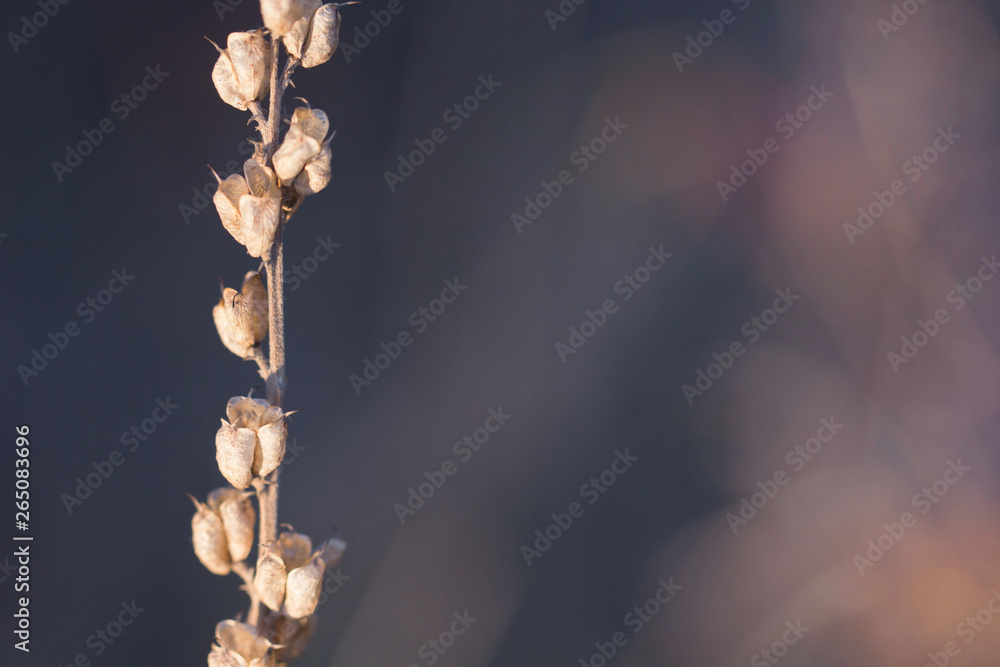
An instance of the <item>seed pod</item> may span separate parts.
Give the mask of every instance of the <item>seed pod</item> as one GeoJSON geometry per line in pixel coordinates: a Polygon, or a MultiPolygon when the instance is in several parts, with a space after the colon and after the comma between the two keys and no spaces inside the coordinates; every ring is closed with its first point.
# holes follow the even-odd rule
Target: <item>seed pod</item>
{"type": "Polygon", "coordinates": [[[262,459],[258,475],[262,477],[267,475],[279,466],[283,460],[286,448],[287,432],[287,426],[285,420],[285,416],[277,406],[272,406],[261,415],[260,424],[257,432],[262,459]]]}
{"type": "Polygon", "coordinates": [[[192,540],[195,553],[202,564],[211,572],[218,575],[227,575],[231,570],[231,564],[226,535],[222,519],[207,506],[192,498],[197,510],[192,520],[192,540]]]}
{"type": "Polygon", "coordinates": [[[300,533],[286,531],[279,534],[277,545],[278,550],[288,570],[294,569],[303,565],[308,561],[312,552],[312,544],[311,540],[307,535],[300,533]]]}
{"type": "Polygon", "coordinates": [[[225,620],[216,625],[216,642],[208,658],[209,667],[276,667],[275,653],[276,647],[268,639],[258,636],[255,627],[232,620],[225,620]]]}
{"type": "Polygon", "coordinates": [[[320,153],[321,147],[319,141],[308,135],[297,125],[292,125],[286,134],[282,144],[275,153],[272,160],[274,165],[275,172],[282,183],[289,183],[297,176],[308,161],[320,153]]]}
{"type": "Polygon", "coordinates": [[[254,586],[260,596],[263,603],[274,611],[280,610],[284,601],[287,576],[285,564],[279,552],[273,542],[260,545],[254,582],[254,586]]]}
{"type": "Polygon", "coordinates": [[[313,13],[320,6],[320,0],[261,0],[261,13],[265,25],[276,37],[280,37],[289,32],[296,21],[313,13]]]}
{"type": "Polygon", "coordinates": [[[263,198],[247,194],[240,197],[241,228],[248,253],[253,257],[263,257],[268,251],[273,243],[280,220],[281,199],[276,197],[272,198],[263,198]]]}
{"type": "Polygon", "coordinates": [[[216,435],[217,460],[220,470],[228,482],[238,489],[243,489],[249,486],[253,478],[252,468],[257,442],[257,435],[253,430],[246,428],[238,428],[222,419],[222,425],[216,435]]]}
{"type": "Polygon", "coordinates": [[[255,399],[248,397],[238,396],[230,399],[227,405],[227,417],[229,421],[235,425],[256,430],[259,427],[261,415],[272,405],[264,399],[255,399]]]}
{"type": "Polygon", "coordinates": [[[280,646],[276,651],[276,658],[279,662],[288,663],[294,660],[304,652],[317,626],[316,617],[313,615],[303,619],[293,619],[283,616],[278,623],[274,635],[274,643],[280,646]]]}
{"type": "Polygon", "coordinates": [[[247,108],[247,101],[242,94],[234,65],[227,51],[215,46],[219,52],[219,57],[213,69],[212,78],[218,93],[223,101],[232,106],[244,112],[247,108]]]}
{"type": "Polygon", "coordinates": [[[244,177],[235,173],[223,180],[212,170],[219,184],[217,191],[213,196],[213,200],[225,229],[240,243],[244,243],[240,222],[239,200],[242,195],[249,193],[248,185],[244,177]]]}
{"type": "Polygon", "coordinates": [[[234,69],[240,93],[245,102],[263,99],[269,91],[269,75],[272,55],[271,49],[260,30],[245,32],[233,32],[227,38],[228,54],[234,69]]]}
{"type": "Polygon", "coordinates": [[[324,561],[317,554],[306,565],[293,569],[288,573],[287,578],[285,602],[285,612],[292,618],[302,618],[310,615],[314,612],[320,597],[325,569],[324,561]]]}
{"type": "Polygon", "coordinates": [[[306,68],[315,67],[329,60],[339,45],[339,32],[341,20],[336,2],[323,5],[316,10],[311,21],[308,39],[302,57],[302,65],[306,68]]]}
{"type": "Polygon", "coordinates": [[[344,553],[348,545],[344,541],[336,538],[330,538],[323,543],[319,549],[319,555],[323,560],[327,568],[332,568],[337,566],[341,560],[344,553]]]}
{"type": "Polygon", "coordinates": [[[307,41],[312,15],[302,17],[295,21],[290,30],[282,38],[287,50],[291,56],[301,59],[303,49],[307,41]]]}
{"type": "Polygon", "coordinates": [[[325,140],[326,136],[329,131],[329,119],[326,113],[319,109],[314,109],[306,107],[299,107],[294,110],[291,121],[291,125],[299,127],[303,133],[321,143],[325,140]]]}
{"type": "Polygon", "coordinates": [[[332,152],[328,141],[323,145],[320,153],[308,162],[305,165],[293,182],[293,186],[298,193],[305,196],[318,193],[328,185],[332,177],[332,152]]]}
{"type": "Polygon", "coordinates": [[[254,158],[250,158],[244,162],[243,166],[248,188],[248,193],[258,197],[266,198],[275,197],[280,197],[280,190],[277,183],[274,171],[270,168],[261,164],[254,158]]]}
{"type": "Polygon", "coordinates": [[[240,293],[231,288],[226,288],[220,301],[213,309],[213,317],[221,340],[228,349],[242,358],[246,358],[251,355],[253,347],[260,343],[267,334],[268,320],[268,311],[267,292],[263,285],[263,281],[259,273],[251,272],[246,275],[240,293]]]}
{"type": "Polygon", "coordinates": [[[256,515],[248,493],[242,493],[236,489],[226,488],[219,488],[208,495],[208,506],[221,518],[227,541],[230,559],[235,563],[246,559],[253,545],[254,529],[256,515]]]}

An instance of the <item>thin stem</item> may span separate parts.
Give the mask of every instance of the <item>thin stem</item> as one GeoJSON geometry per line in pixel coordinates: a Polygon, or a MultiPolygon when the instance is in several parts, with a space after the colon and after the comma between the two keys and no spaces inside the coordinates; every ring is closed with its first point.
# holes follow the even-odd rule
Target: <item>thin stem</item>
{"type": "Polygon", "coordinates": [[[233,563],[232,569],[244,582],[244,588],[250,597],[251,602],[247,620],[247,624],[256,625],[258,617],[260,599],[253,582],[254,571],[246,566],[245,562],[233,563]]]}

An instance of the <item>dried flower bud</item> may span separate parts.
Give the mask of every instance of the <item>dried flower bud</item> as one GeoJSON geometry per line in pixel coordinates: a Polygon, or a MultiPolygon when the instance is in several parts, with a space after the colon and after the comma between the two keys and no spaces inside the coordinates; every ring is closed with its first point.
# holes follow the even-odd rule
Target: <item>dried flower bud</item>
{"type": "Polygon", "coordinates": [[[261,0],[261,13],[265,25],[275,36],[280,37],[289,32],[296,21],[313,13],[320,6],[320,0],[261,0]]]}
{"type": "Polygon", "coordinates": [[[260,546],[254,581],[254,586],[260,596],[263,603],[274,611],[280,610],[284,601],[287,576],[287,569],[280,553],[274,543],[265,543],[260,546]]]}
{"type": "Polygon", "coordinates": [[[216,643],[208,657],[209,667],[276,667],[275,646],[268,639],[258,636],[255,628],[251,625],[231,620],[219,622],[216,628],[216,643]]]}
{"type": "Polygon", "coordinates": [[[253,545],[254,529],[256,514],[252,504],[249,499],[250,495],[231,488],[219,488],[210,493],[207,500],[208,507],[220,517],[225,531],[230,559],[234,562],[244,561],[249,554],[253,545]]]}
{"type": "Polygon", "coordinates": [[[233,65],[240,93],[246,102],[263,99],[269,93],[269,76],[272,56],[271,49],[260,30],[245,32],[233,32],[227,38],[228,54],[233,65]]]}
{"type": "Polygon", "coordinates": [[[250,193],[245,177],[234,173],[223,180],[212,170],[220,186],[212,198],[225,229],[240,243],[244,243],[240,219],[239,200],[242,195],[250,193]]]}
{"type": "Polygon", "coordinates": [[[315,630],[317,622],[315,616],[311,616],[301,619],[294,619],[282,616],[276,625],[274,636],[274,643],[280,646],[276,652],[276,657],[279,662],[288,663],[300,656],[305,650],[315,630]]]}
{"type": "Polygon", "coordinates": [[[317,555],[310,559],[308,563],[302,566],[291,570],[287,576],[285,603],[285,613],[294,618],[302,618],[310,615],[314,612],[321,594],[325,565],[324,561],[317,555]]]}
{"type": "Polygon", "coordinates": [[[323,543],[319,549],[319,555],[324,561],[327,568],[332,568],[337,566],[346,550],[347,546],[346,542],[337,538],[330,538],[323,543]]]}
{"type": "Polygon", "coordinates": [[[315,11],[311,20],[308,39],[303,51],[302,64],[305,68],[315,67],[329,60],[336,50],[339,44],[339,32],[341,20],[336,3],[324,4],[315,11]]]}
{"type": "Polygon", "coordinates": [[[275,153],[272,159],[277,176],[284,183],[291,182],[300,172],[306,163],[320,153],[321,147],[319,141],[306,134],[300,126],[293,124],[287,132],[281,145],[275,153]]]}
{"type": "Polygon", "coordinates": [[[332,153],[329,142],[325,142],[322,147],[321,152],[307,163],[295,179],[293,183],[295,190],[300,194],[305,196],[315,194],[322,190],[330,183],[332,176],[332,153]]]}
{"type": "Polygon", "coordinates": [[[243,489],[249,486],[253,477],[252,467],[257,446],[257,437],[256,432],[248,428],[237,427],[222,420],[222,425],[216,436],[217,462],[224,477],[237,489],[243,489]]]}
{"type": "Polygon", "coordinates": [[[218,575],[227,575],[231,570],[231,562],[226,535],[222,519],[207,506],[192,498],[197,510],[192,520],[192,540],[195,553],[201,563],[211,572],[218,575]]]}
{"type": "Polygon", "coordinates": [[[268,297],[260,273],[251,272],[246,275],[240,293],[231,288],[226,288],[220,301],[213,309],[213,318],[223,344],[232,352],[243,358],[250,357],[253,348],[263,340],[267,333],[268,323],[268,297]]]}

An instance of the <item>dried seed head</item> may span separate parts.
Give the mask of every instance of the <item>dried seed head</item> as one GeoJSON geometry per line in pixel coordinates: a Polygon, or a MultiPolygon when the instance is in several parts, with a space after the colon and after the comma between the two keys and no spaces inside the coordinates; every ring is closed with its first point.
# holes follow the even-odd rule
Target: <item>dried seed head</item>
{"type": "Polygon", "coordinates": [[[248,428],[255,430],[259,427],[261,416],[265,410],[272,406],[269,402],[263,399],[256,399],[248,397],[238,396],[230,399],[227,405],[227,417],[229,421],[235,425],[248,428]]]}
{"type": "Polygon", "coordinates": [[[233,32],[227,38],[228,54],[234,69],[240,94],[245,102],[262,99],[268,94],[271,53],[271,49],[260,30],[244,32],[233,32]]]}
{"type": "Polygon", "coordinates": [[[321,594],[325,567],[324,561],[316,554],[307,564],[291,570],[287,576],[285,603],[285,611],[291,618],[302,618],[310,615],[314,612],[321,594]]]}
{"type": "Polygon", "coordinates": [[[238,489],[243,489],[249,486],[253,477],[252,469],[255,451],[257,447],[257,437],[256,432],[248,428],[239,428],[222,419],[222,425],[216,435],[217,460],[220,470],[228,482],[238,489]]]}
{"type": "Polygon", "coordinates": [[[220,49],[216,46],[219,51],[219,57],[213,69],[212,78],[221,99],[228,104],[244,112],[247,108],[247,101],[242,94],[234,65],[229,55],[228,51],[220,49]]]}
{"type": "Polygon", "coordinates": [[[329,142],[323,144],[321,152],[307,163],[295,179],[293,183],[295,190],[300,194],[305,196],[318,193],[328,185],[332,177],[332,153],[329,142]]]}
{"type": "Polygon", "coordinates": [[[312,14],[302,17],[295,21],[291,28],[282,38],[286,48],[291,56],[301,59],[303,49],[306,43],[311,22],[312,14]]]}
{"type": "Polygon", "coordinates": [[[256,515],[252,504],[249,499],[250,495],[231,488],[219,488],[208,495],[208,505],[221,519],[226,535],[230,559],[235,563],[246,559],[253,545],[254,529],[256,515]]]}
{"type": "Polygon", "coordinates": [[[319,141],[305,133],[300,126],[293,124],[287,132],[281,145],[275,153],[272,160],[277,177],[284,183],[291,182],[301,171],[305,164],[311,159],[320,153],[321,147],[319,141]]]}
{"type": "Polygon", "coordinates": [[[257,431],[261,455],[261,462],[258,474],[263,477],[270,473],[280,465],[285,455],[287,436],[287,427],[284,413],[276,406],[271,406],[261,415],[260,426],[257,431]]]}
{"type": "Polygon", "coordinates": [[[196,512],[192,520],[192,540],[195,553],[202,564],[211,572],[218,575],[227,575],[231,569],[231,563],[225,530],[222,519],[206,505],[192,499],[196,507],[196,512]]]}
{"type": "Polygon", "coordinates": [[[316,10],[311,20],[308,39],[302,57],[302,65],[306,68],[315,67],[329,60],[339,45],[339,32],[341,20],[336,2],[323,5],[316,10]]]}
{"type": "Polygon", "coordinates": [[[320,5],[320,0],[261,0],[261,13],[265,26],[277,37],[281,37],[290,31],[296,21],[304,17],[308,18],[320,5]]]}
{"type": "Polygon", "coordinates": [[[255,628],[251,625],[231,620],[219,622],[216,628],[216,642],[208,658],[209,667],[229,667],[233,665],[240,667],[276,667],[275,646],[268,639],[258,636],[255,628]]]}
{"type": "Polygon", "coordinates": [[[249,194],[240,197],[241,228],[248,253],[253,257],[263,257],[269,250],[273,242],[280,220],[281,199],[276,197],[270,198],[257,197],[249,194]]]}
{"type": "Polygon", "coordinates": [[[309,559],[312,552],[312,544],[311,540],[306,534],[285,531],[278,535],[277,548],[288,570],[292,570],[305,564],[309,559]]]}
{"type": "Polygon", "coordinates": [[[214,195],[213,200],[225,229],[240,243],[244,244],[240,223],[239,200],[242,195],[250,193],[244,176],[233,174],[222,180],[215,174],[220,186],[214,195]]]}
{"type": "Polygon", "coordinates": [[[277,183],[274,171],[270,168],[262,164],[253,158],[246,160],[243,166],[248,188],[248,193],[258,197],[280,197],[280,190],[277,183]]]}
{"type": "Polygon", "coordinates": [[[323,560],[327,568],[332,568],[337,566],[341,560],[343,555],[346,550],[347,546],[346,542],[337,538],[330,538],[323,543],[319,549],[319,555],[323,560]]]}
{"type": "Polygon", "coordinates": [[[277,548],[273,542],[260,545],[254,581],[254,586],[260,596],[263,603],[274,611],[280,610],[284,601],[287,576],[285,564],[277,548]]]}
{"type": "Polygon", "coordinates": [[[256,272],[246,274],[240,293],[231,288],[224,289],[222,298],[213,310],[213,317],[221,340],[229,350],[241,357],[246,358],[251,355],[253,347],[259,344],[267,334],[268,322],[268,303],[267,292],[260,274],[256,272]]]}
{"type": "Polygon", "coordinates": [[[276,657],[279,662],[288,663],[300,656],[305,650],[315,630],[317,624],[315,615],[302,619],[294,619],[283,616],[277,624],[274,635],[274,643],[281,646],[276,650],[276,657]]]}
{"type": "Polygon", "coordinates": [[[322,143],[329,131],[330,122],[327,115],[323,110],[304,107],[299,107],[294,110],[291,121],[291,126],[298,126],[304,134],[313,138],[318,142],[322,143]]]}

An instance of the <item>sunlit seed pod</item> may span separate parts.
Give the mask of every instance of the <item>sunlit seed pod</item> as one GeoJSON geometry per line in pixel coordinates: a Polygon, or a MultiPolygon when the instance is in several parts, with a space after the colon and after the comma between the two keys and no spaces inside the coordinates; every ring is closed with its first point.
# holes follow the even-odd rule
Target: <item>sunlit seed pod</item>
{"type": "Polygon", "coordinates": [[[234,426],[222,419],[222,425],[216,435],[216,458],[221,472],[228,482],[238,489],[244,489],[248,487],[253,479],[252,466],[257,445],[257,435],[253,430],[234,426]]]}
{"type": "Polygon", "coordinates": [[[263,341],[268,332],[268,292],[264,285],[262,275],[258,272],[248,272],[245,276],[241,291],[243,306],[249,312],[255,345],[263,341]]]}
{"type": "Polygon", "coordinates": [[[254,627],[250,625],[232,620],[227,620],[219,623],[216,627],[216,643],[208,659],[210,667],[228,667],[232,665],[260,667],[275,667],[275,645],[267,639],[258,636],[254,627]]]}
{"type": "Polygon", "coordinates": [[[273,408],[278,411],[278,419],[266,423],[267,416],[262,417],[261,424],[257,432],[262,460],[257,474],[262,477],[267,475],[278,467],[283,460],[286,451],[287,433],[287,426],[284,416],[278,408],[273,408]]]}
{"type": "Polygon", "coordinates": [[[311,22],[311,15],[301,17],[295,21],[291,28],[282,38],[287,50],[293,57],[301,59],[303,49],[306,43],[311,22]]]}
{"type": "Polygon", "coordinates": [[[271,542],[260,545],[254,580],[254,587],[260,596],[263,603],[274,611],[280,610],[284,601],[287,572],[285,564],[279,552],[271,542]]]}
{"type": "Polygon", "coordinates": [[[241,92],[239,82],[234,65],[227,51],[219,48],[219,57],[213,69],[212,78],[214,84],[221,99],[228,104],[242,111],[247,110],[247,101],[241,92]]]}
{"type": "Polygon", "coordinates": [[[307,564],[291,570],[287,576],[285,603],[285,613],[293,618],[301,618],[311,615],[315,610],[322,591],[325,563],[319,556],[314,556],[307,564]]]}
{"type": "Polygon", "coordinates": [[[240,200],[241,228],[248,254],[254,257],[263,258],[271,247],[280,221],[281,199],[277,197],[269,197],[265,198],[252,195],[243,195],[240,200]]]}
{"type": "Polygon", "coordinates": [[[328,569],[335,567],[339,564],[347,547],[347,543],[341,539],[335,538],[330,538],[323,543],[319,549],[319,555],[324,561],[328,569]]]}
{"type": "Polygon", "coordinates": [[[292,125],[286,134],[282,143],[272,158],[275,172],[282,183],[289,183],[299,174],[306,163],[320,153],[321,147],[319,141],[309,136],[298,126],[292,125]]]}
{"type": "Polygon", "coordinates": [[[295,109],[290,122],[292,126],[296,126],[300,128],[304,134],[313,138],[322,143],[326,138],[330,125],[329,118],[325,112],[319,109],[314,109],[306,107],[300,107],[295,109]]]}
{"type": "Polygon", "coordinates": [[[246,102],[263,99],[269,93],[269,79],[272,53],[271,49],[260,30],[244,32],[233,32],[227,38],[228,54],[234,68],[240,92],[246,102]]]}
{"type": "Polygon", "coordinates": [[[226,411],[228,420],[235,425],[255,430],[259,427],[261,414],[272,405],[265,400],[242,396],[231,397],[227,405],[226,411]]]}
{"type": "Polygon", "coordinates": [[[274,171],[269,167],[263,165],[254,158],[250,158],[244,162],[243,168],[247,183],[249,194],[259,197],[280,197],[280,191],[274,171]]]}
{"type": "Polygon", "coordinates": [[[213,172],[219,184],[217,191],[213,196],[213,200],[224,227],[239,243],[244,244],[240,223],[239,200],[242,195],[249,193],[248,185],[244,177],[238,174],[233,174],[222,180],[213,172]]]}
{"type": "Polygon", "coordinates": [[[236,489],[223,488],[213,491],[208,498],[208,505],[220,516],[225,531],[229,552],[230,559],[234,562],[245,560],[249,554],[253,545],[254,531],[256,515],[248,493],[241,492],[236,489]]]}
{"type": "Polygon", "coordinates": [[[276,657],[279,662],[289,663],[299,657],[306,649],[317,625],[316,616],[312,615],[302,619],[293,619],[283,616],[277,626],[274,638],[274,643],[281,646],[276,650],[276,657]]]}
{"type": "Polygon", "coordinates": [[[231,288],[225,288],[221,300],[213,307],[213,319],[221,340],[227,349],[242,358],[250,356],[254,343],[252,321],[241,306],[239,292],[231,288]]]}
{"type": "Polygon", "coordinates": [[[276,37],[281,37],[290,31],[297,20],[310,15],[320,6],[320,0],[261,0],[261,12],[264,24],[276,37]]]}
{"type": "Polygon", "coordinates": [[[305,196],[315,194],[321,191],[330,183],[332,176],[332,153],[329,142],[323,144],[321,152],[306,164],[293,182],[293,186],[298,193],[305,196]]]}
{"type": "Polygon", "coordinates": [[[279,534],[277,545],[277,549],[286,565],[289,570],[299,567],[307,563],[312,553],[312,543],[310,538],[306,535],[301,533],[285,531],[279,534]]]}
{"type": "Polygon", "coordinates": [[[195,553],[201,563],[211,572],[218,575],[227,575],[231,570],[231,563],[224,526],[221,518],[206,505],[194,500],[196,512],[192,519],[192,541],[195,553]]]}
{"type": "Polygon", "coordinates": [[[339,32],[341,21],[337,3],[327,3],[318,8],[313,15],[308,38],[302,58],[302,65],[307,68],[315,67],[329,60],[336,50],[339,44],[339,32]]]}

